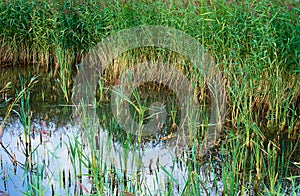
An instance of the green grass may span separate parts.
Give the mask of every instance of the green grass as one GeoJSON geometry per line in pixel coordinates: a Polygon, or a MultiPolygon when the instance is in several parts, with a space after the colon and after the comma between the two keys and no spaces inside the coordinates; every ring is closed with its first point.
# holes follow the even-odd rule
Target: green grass
{"type": "MultiPolygon", "coordinates": [[[[291,194],[297,195],[300,191],[299,178],[299,146],[300,112],[300,3],[294,0],[284,1],[227,1],[223,0],[211,1],[149,1],[100,1],[51,1],[47,0],[37,1],[9,1],[1,0],[0,7],[0,68],[8,66],[16,67],[23,66],[31,66],[37,73],[45,70],[51,78],[57,79],[55,83],[60,88],[59,93],[69,103],[71,99],[71,91],[75,66],[93,46],[107,36],[124,29],[141,25],[161,25],[178,29],[194,37],[209,51],[223,75],[226,87],[227,111],[221,141],[215,147],[224,159],[221,165],[221,174],[216,174],[223,183],[225,195],[248,194],[253,193],[261,195],[282,195],[288,183],[292,185],[291,194]]],[[[179,54],[163,49],[144,48],[128,51],[121,55],[106,71],[106,78],[99,82],[99,102],[109,102],[110,96],[104,93],[132,63],[143,59],[177,63],[179,69],[199,86],[198,97],[209,102],[209,92],[199,73],[194,73],[191,63],[179,54]]],[[[95,148],[95,135],[91,135],[88,139],[92,152],[89,158],[84,155],[79,140],[69,144],[74,165],[85,164],[90,168],[90,176],[105,176],[104,180],[96,177],[92,179],[96,192],[103,194],[104,187],[114,189],[106,178],[115,178],[124,189],[130,192],[138,192],[140,187],[135,187],[133,182],[124,186],[125,180],[112,168],[101,169],[101,159],[97,159],[99,153],[95,148]]],[[[189,170],[188,181],[183,194],[198,194],[201,187],[206,187],[196,167],[203,164],[197,155],[197,146],[201,141],[202,134],[198,134],[195,143],[191,143],[191,156],[188,166],[189,170]]],[[[110,113],[99,111],[103,125],[110,133],[122,132],[110,113]]],[[[6,84],[14,81],[6,76],[1,77],[1,94],[5,94],[6,84]]],[[[145,109],[142,102],[129,102],[136,110],[145,109]]],[[[85,133],[90,133],[94,131],[86,117],[85,133]]],[[[30,123],[29,114],[25,113],[19,117],[26,123],[30,123]]],[[[26,101],[18,97],[14,100],[20,100],[20,105],[26,113],[26,101]]],[[[144,111],[136,114],[140,124],[144,121],[144,111]]],[[[211,155],[210,163],[218,162],[216,157],[211,155]]],[[[7,100],[1,100],[0,106],[8,104],[7,100]]],[[[75,170],[74,176],[84,175],[75,170]]],[[[178,116],[171,115],[175,123],[178,116]]],[[[135,100],[143,98],[136,94],[135,100]]],[[[165,195],[171,194],[166,190],[165,195]]]]}

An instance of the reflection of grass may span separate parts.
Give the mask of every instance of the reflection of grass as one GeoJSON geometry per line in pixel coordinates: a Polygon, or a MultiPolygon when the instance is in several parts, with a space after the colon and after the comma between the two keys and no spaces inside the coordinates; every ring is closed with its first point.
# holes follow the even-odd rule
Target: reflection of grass
{"type": "MultiPolygon", "coordinates": [[[[288,181],[293,185],[293,192],[299,190],[299,181],[292,176],[299,176],[299,167],[297,159],[300,123],[299,114],[300,110],[299,57],[299,4],[295,1],[245,1],[241,2],[225,1],[199,1],[192,4],[178,1],[156,1],[149,5],[138,1],[130,1],[123,3],[116,1],[114,3],[90,1],[83,2],[79,1],[12,1],[3,1],[0,6],[0,26],[4,28],[0,33],[1,44],[0,51],[0,62],[4,65],[30,64],[37,70],[45,66],[54,75],[58,73],[60,87],[66,100],[70,99],[70,75],[73,64],[96,43],[106,35],[125,28],[140,25],[152,24],[163,25],[180,29],[199,40],[212,54],[226,81],[228,110],[223,137],[224,141],[217,148],[224,157],[221,176],[225,194],[234,195],[238,193],[247,194],[253,189],[256,194],[278,194],[283,192],[288,181]],[[57,45],[61,46],[60,51],[56,50],[57,45]]],[[[209,107],[208,93],[200,73],[194,73],[193,66],[178,54],[162,49],[145,48],[129,51],[118,58],[107,72],[105,81],[101,81],[99,96],[103,102],[110,96],[105,97],[106,84],[112,82],[131,65],[137,63],[135,59],[146,60],[159,60],[172,63],[177,60],[182,61],[177,65],[199,88],[197,97],[209,107]]],[[[199,188],[205,185],[195,166],[201,163],[197,157],[197,146],[201,141],[206,126],[200,126],[194,143],[188,165],[190,169],[188,181],[184,194],[199,194],[199,188]]],[[[81,164],[91,165],[91,176],[105,173],[111,181],[101,181],[95,178],[94,183],[99,193],[103,193],[103,186],[113,186],[111,182],[125,183],[122,177],[113,173],[114,168],[99,172],[97,156],[93,153],[92,157],[76,157],[81,164]]],[[[117,131],[121,129],[106,111],[100,108],[103,123],[109,131],[117,131]]],[[[124,189],[134,192],[137,187],[124,185],[124,189]]],[[[173,112],[170,116],[174,125],[178,116],[173,112]]],[[[81,149],[77,146],[74,151],[81,149]]],[[[127,136],[122,139],[126,142],[127,136]]],[[[212,156],[211,161],[216,157],[212,156]]]]}
{"type": "MultiPolygon", "coordinates": [[[[3,95],[6,96],[5,93],[10,87],[11,82],[8,82],[4,87],[0,89],[0,95],[1,93],[3,97],[3,95]]],[[[0,136],[1,138],[3,127],[3,126],[7,118],[8,115],[9,117],[10,111],[8,111],[6,116],[2,121],[0,128],[0,136]]],[[[4,107],[4,106],[8,101],[9,103],[9,99],[5,98],[4,99],[0,104],[0,108],[4,107]]]]}
{"type": "MultiPolygon", "coordinates": [[[[29,101],[30,91],[32,88],[37,82],[37,80],[38,76],[29,77],[31,76],[29,74],[28,79],[28,81],[24,82],[22,77],[19,76],[21,87],[20,91],[17,91],[16,96],[13,100],[8,106],[8,108],[3,120],[2,121],[0,127],[0,135],[1,137],[2,129],[7,119],[10,115],[12,111],[17,111],[13,109],[15,108],[13,107],[20,106],[20,112],[17,112],[24,126],[24,128],[28,136],[28,130],[30,127],[30,113],[29,115],[30,110],[29,105],[30,105],[29,101]],[[29,122],[29,128],[28,125],[28,120],[29,122]]],[[[8,84],[0,91],[4,91],[7,90],[9,84],[8,84]]]]}
{"type": "Polygon", "coordinates": [[[24,68],[20,67],[17,67],[13,69],[5,69],[1,72],[0,81],[0,86],[5,86],[7,81],[11,81],[9,86],[11,86],[1,93],[0,101],[2,97],[4,102],[0,106],[0,115],[6,116],[5,115],[9,105],[14,101],[13,97],[16,97],[16,89],[22,89],[21,85],[19,81],[19,76],[23,78],[27,78],[29,74],[33,76],[35,75],[39,75],[38,81],[32,86],[30,96],[30,104],[33,118],[38,118],[42,117],[46,119],[54,119],[59,122],[64,122],[69,119],[72,112],[72,108],[67,105],[65,98],[60,94],[62,93],[60,83],[58,82],[59,78],[49,75],[45,70],[41,71],[33,70],[28,67],[24,68]]]}
{"type": "MultiPolygon", "coordinates": [[[[175,94],[162,84],[150,83],[145,83],[133,89],[132,97],[128,97],[118,90],[113,88],[111,93],[113,93],[119,98],[119,102],[123,101],[128,102],[129,106],[128,109],[128,113],[132,118],[133,121],[137,122],[139,129],[137,130],[141,131],[143,125],[150,123],[157,124],[153,129],[155,130],[145,130],[143,140],[153,139],[158,136],[160,137],[164,137],[173,132],[176,133],[176,124],[179,125],[178,120],[180,116],[180,112],[181,108],[177,105],[179,104],[175,94]],[[160,106],[151,105],[154,103],[161,103],[164,105],[160,106]],[[163,116],[165,118],[163,123],[158,123],[163,116]],[[167,112],[166,116],[164,116],[163,112],[167,112]],[[151,119],[155,119],[155,121],[151,122],[151,119]],[[164,109],[159,108],[163,106],[164,109]]],[[[136,134],[140,143],[142,138],[139,137],[140,134],[132,133],[124,130],[123,133],[128,133],[132,134],[132,139],[134,140],[136,134]]],[[[117,104],[116,108],[121,108],[120,103],[111,103],[112,104],[117,104]]],[[[122,131],[115,134],[117,135],[122,134],[122,131]]],[[[119,115],[124,115],[121,111],[119,115]]]]}

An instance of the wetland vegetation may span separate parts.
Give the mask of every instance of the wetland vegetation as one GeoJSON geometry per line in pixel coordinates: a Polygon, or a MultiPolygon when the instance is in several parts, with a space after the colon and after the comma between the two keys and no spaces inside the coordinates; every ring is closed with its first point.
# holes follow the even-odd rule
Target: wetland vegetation
{"type": "Polygon", "coordinates": [[[279,0],[241,1],[226,0],[192,1],[161,0],[157,1],[135,1],[117,0],[111,1],[77,0],[73,1],[39,0],[1,0],[0,9],[0,135],[1,139],[0,156],[0,189],[14,195],[18,194],[31,195],[83,195],[174,195],[281,195],[285,194],[300,195],[300,33],[300,1],[293,0],[283,1],[279,0]],[[135,163],[133,159],[129,161],[120,173],[116,165],[104,165],[103,160],[102,144],[97,141],[104,134],[117,144],[130,149],[139,149],[146,151],[155,147],[164,152],[164,146],[170,143],[176,130],[181,113],[176,94],[162,84],[150,82],[140,86],[127,98],[115,90],[109,91],[116,84],[128,85],[117,79],[134,63],[146,61],[173,63],[195,86],[195,96],[201,104],[201,117],[208,125],[210,98],[210,90],[200,73],[196,73],[191,62],[181,54],[162,48],[147,47],[133,49],[124,53],[113,60],[99,82],[94,105],[101,128],[92,126],[96,123],[84,117],[84,108],[80,117],[81,127],[76,126],[73,110],[72,91],[78,66],[93,47],[106,37],[122,30],[142,25],[159,25],[178,29],[197,39],[211,55],[222,74],[226,91],[226,112],[220,137],[210,148],[205,156],[199,156],[199,148],[207,126],[196,126],[195,133],[189,141],[188,150],[168,159],[173,170],[167,169],[162,160],[150,159],[147,165],[147,175],[137,166],[136,172],[126,172],[127,165],[135,163]],[[118,93],[130,103],[130,112],[139,126],[148,122],[152,114],[150,108],[156,106],[152,103],[162,102],[166,105],[167,121],[163,126],[156,128],[159,133],[142,137],[129,134],[121,128],[111,111],[111,93],[118,93]],[[47,169],[47,162],[58,162],[60,156],[68,159],[70,167],[64,167],[60,163],[47,169]],[[142,179],[152,177],[156,184],[151,187],[142,179]],[[22,180],[27,182],[16,187],[13,179],[22,180]],[[176,176],[181,167],[183,178],[176,176]],[[45,145],[52,142],[52,147],[45,145]],[[162,173],[166,176],[161,180],[162,173]]]}

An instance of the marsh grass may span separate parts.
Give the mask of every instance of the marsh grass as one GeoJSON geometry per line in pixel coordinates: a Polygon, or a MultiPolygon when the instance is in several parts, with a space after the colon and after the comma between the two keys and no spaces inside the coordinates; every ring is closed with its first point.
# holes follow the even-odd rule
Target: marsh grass
{"type": "MultiPolygon", "coordinates": [[[[210,52],[223,75],[226,86],[227,113],[222,140],[215,148],[222,156],[221,174],[211,165],[216,180],[221,177],[224,195],[248,194],[260,194],[279,195],[285,193],[300,194],[299,179],[300,82],[300,59],[299,55],[300,41],[300,4],[296,1],[225,1],[149,1],[145,2],[133,1],[104,1],[100,3],[96,1],[8,1],[2,0],[0,6],[0,26],[4,27],[0,34],[0,66],[30,65],[36,70],[46,69],[51,77],[58,76],[57,82],[66,101],[70,101],[70,89],[72,82],[72,69],[92,47],[104,37],[120,30],[140,25],[161,25],[179,29],[196,38],[210,52]]],[[[98,93],[99,103],[110,103],[109,87],[119,83],[118,77],[132,65],[143,61],[152,60],[173,63],[197,86],[197,98],[204,101],[204,105],[209,105],[209,89],[203,81],[200,73],[196,73],[191,64],[179,54],[162,49],[152,48],[143,48],[126,52],[118,57],[105,72],[105,77],[99,82],[98,93]]],[[[113,167],[103,169],[98,150],[96,150],[95,135],[90,135],[87,140],[90,145],[91,157],[85,156],[81,142],[69,143],[74,167],[83,164],[89,167],[95,193],[103,194],[107,187],[114,193],[118,193],[117,184],[129,192],[136,192],[139,187],[124,180],[124,175],[118,174],[113,167]]],[[[188,180],[183,194],[199,194],[206,183],[199,175],[197,167],[204,163],[197,156],[197,145],[202,140],[201,127],[195,143],[191,143],[191,151],[188,166],[188,180]]],[[[125,145],[133,144],[128,137],[118,135],[122,132],[106,104],[98,104],[101,125],[113,136],[115,132],[125,145]]],[[[91,125],[86,117],[85,133],[95,133],[91,125]]],[[[175,125],[179,114],[171,113],[170,117],[175,125]]],[[[131,105],[139,105],[138,100],[143,97],[135,96],[131,105]]],[[[137,121],[143,122],[146,115],[139,116],[137,111],[137,121]]],[[[217,156],[212,154],[208,162],[213,163],[217,156]]],[[[74,176],[82,176],[80,169],[74,171],[74,176]]],[[[169,186],[165,194],[169,195],[173,186],[169,186]]],[[[3,99],[0,104],[8,101],[3,99]]],[[[204,188],[209,193],[210,189],[204,188]]],[[[171,110],[177,107],[173,105],[171,110]]]]}

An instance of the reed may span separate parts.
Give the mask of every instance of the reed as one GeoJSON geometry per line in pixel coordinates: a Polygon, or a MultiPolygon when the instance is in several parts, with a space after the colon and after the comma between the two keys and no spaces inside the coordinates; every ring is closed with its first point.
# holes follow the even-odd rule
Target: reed
{"type": "MultiPolygon", "coordinates": [[[[300,3],[294,0],[284,1],[227,1],[223,0],[213,1],[130,1],[72,1],[56,1],[44,0],[40,1],[0,0],[0,26],[4,28],[0,33],[0,67],[32,66],[37,72],[46,69],[50,77],[57,78],[56,82],[65,100],[70,101],[74,67],[94,45],[107,36],[120,30],[141,25],[159,25],[171,27],[181,30],[197,39],[212,55],[223,76],[226,89],[227,111],[221,139],[209,152],[210,159],[199,158],[199,146],[209,123],[208,115],[203,114],[204,123],[200,126],[191,121],[188,132],[196,132],[195,137],[189,138],[188,179],[182,194],[200,194],[207,191],[208,195],[215,190],[206,187],[205,179],[201,176],[199,167],[209,163],[209,169],[214,175],[213,182],[222,181],[223,194],[228,195],[266,194],[273,195],[288,194],[299,194],[299,161],[296,156],[299,151],[300,107],[300,58],[299,53],[300,41],[300,3]],[[221,173],[217,172],[220,158],[221,173]],[[215,149],[218,155],[212,153],[215,149]],[[286,190],[289,185],[292,189],[286,190]]],[[[167,62],[175,65],[196,87],[195,97],[203,104],[203,113],[209,113],[207,108],[210,104],[209,89],[202,75],[194,70],[192,64],[180,54],[163,49],[146,47],[125,52],[112,62],[105,72],[97,90],[99,100],[93,104],[103,127],[107,129],[111,138],[121,141],[125,148],[129,146],[139,146],[148,140],[138,135],[138,145],[129,136],[125,134],[110,111],[111,92],[118,96],[130,105],[133,116],[140,128],[148,121],[150,107],[139,89],[130,96],[122,94],[117,89],[110,91],[114,85],[120,83],[124,88],[131,83],[117,80],[131,65],[147,61],[167,62]]],[[[109,167],[103,166],[104,157],[101,153],[101,144],[97,143],[98,131],[93,126],[96,122],[89,122],[89,117],[83,116],[83,130],[87,137],[89,153],[85,153],[84,145],[78,140],[68,142],[74,171],[73,176],[83,176],[82,166],[88,166],[94,194],[104,194],[107,189],[112,194],[120,194],[121,189],[126,193],[143,193],[143,189],[133,183],[139,180],[139,173],[124,177],[114,166],[109,167]],[[135,179],[128,182],[128,178],[135,179]]],[[[1,99],[0,107],[9,103],[6,114],[0,127],[0,131],[13,109],[19,104],[21,108],[19,115],[27,131],[30,124],[30,114],[27,100],[29,86],[23,82],[23,89],[15,95],[15,99],[1,99]]],[[[180,113],[175,102],[170,102],[169,128],[170,132],[176,130],[180,113]]],[[[166,171],[170,184],[162,195],[172,194],[176,186],[173,176],[166,171]]],[[[4,93],[8,87],[9,77],[0,92],[4,93]]],[[[40,181],[37,177],[34,186],[40,181]]],[[[117,108],[121,101],[116,101],[117,108]]]]}

